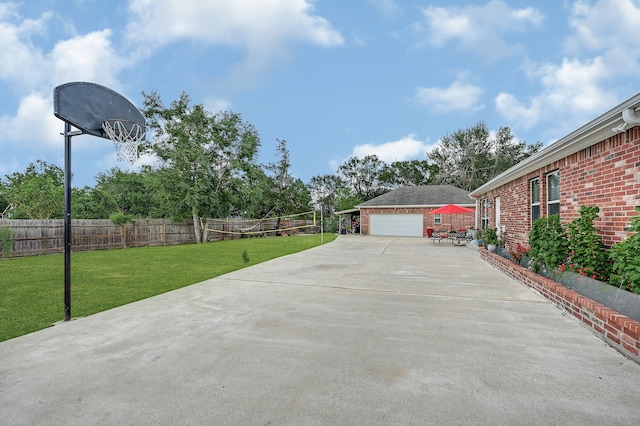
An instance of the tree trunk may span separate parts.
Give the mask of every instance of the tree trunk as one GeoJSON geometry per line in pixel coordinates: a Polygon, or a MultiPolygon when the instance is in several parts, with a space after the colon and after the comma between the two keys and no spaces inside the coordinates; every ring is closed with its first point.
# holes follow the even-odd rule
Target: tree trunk
{"type": "Polygon", "coordinates": [[[196,243],[202,243],[202,232],[200,224],[199,216],[197,214],[193,214],[194,233],[195,235],[196,243]]]}
{"type": "Polygon", "coordinates": [[[208,234],[207,221],[205,218],[204,223],[204,229],[202,230],[203,238],[202,236],[202,241],[203,243],[207,243],[208,241],[208,234]]]}

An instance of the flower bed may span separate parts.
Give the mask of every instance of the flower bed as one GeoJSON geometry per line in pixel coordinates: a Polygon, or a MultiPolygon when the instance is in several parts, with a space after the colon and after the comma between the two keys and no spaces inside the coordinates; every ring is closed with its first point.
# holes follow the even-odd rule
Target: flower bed
{"type": "MultiPolygon", "coordinates": [[[[535,290],[564,310],[570,313],[584,324],[593,332],[613,347],[634,361],[640,364],[640,321],[623,314],[616,310],[592,299],[549,278],[544,277],[531,271],[496,253],[492,253],[485,249],[479,249],[481,258],[519,282],[535,290]]],[[[618,290],[610,286],[614,290],[618,290]]]]}

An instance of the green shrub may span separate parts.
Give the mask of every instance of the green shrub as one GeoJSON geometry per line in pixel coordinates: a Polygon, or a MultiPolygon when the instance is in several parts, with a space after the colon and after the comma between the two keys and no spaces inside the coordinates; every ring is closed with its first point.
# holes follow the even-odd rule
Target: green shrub
{"type": "MultiPolygon", "coordinates": [[[[609,280],[610,284],[615,285],[630,291],[640,294],[640,216],[632,218],[629,230],[636,233],[624,241],[613,245],[608,252],[609,258],[613,261],[612,270],[609,280]]],[[[640,215],[640,206],[636,206],[634,210],[640,215]]]]}
{"type": "Polygon", "coordinates": [[[595,278],[605,282],[610,274],[610,261],[604,246],[598,234],[598,231],[593,224],[593,220],[598,217],[599,209],[597,206],[582,206],[579,210],[580,217],[574,220],[568,225],[569,231],[569,246],[570,250],[569,269],[575,272],[595,278]]]}
{"type": "Polygon", "coordinates": [[[497,246],[501,243],[500,242],[497,233],[497,228],[493,227],[495,228],[484,228],[482,236],[483,234],[482,240],[485,246],[489,245],[490,244],[497,246]]]}
{"type": "Polygon", "coordinates": [[[15,235],[11,228],[7,226],[2,226],[0,229],[0,242],[2,249],[2,255],[4,258],[8,258],[12,256],[13,252],[13,248],[15,237],[15,235]]]}
{"type": "Polygon", "coordinates": [[[110,216],[109,219],[115,224],[119,226],[124,226],[128,221],[129,223],[132,219],[132,215],[127,215],[120,211],[118,211],[110,216]]]}
{"type": "Polygon", "coordinates": [[[543,265],[548,271],[564,263],[569,255],[569,242],[567,238],[567,233],[560,221],[559,215],[552,215],[551,216],[540,218],[534,221],[529,235],[530,257],[532,261],[532,269],[537,273],[543,265]]]}

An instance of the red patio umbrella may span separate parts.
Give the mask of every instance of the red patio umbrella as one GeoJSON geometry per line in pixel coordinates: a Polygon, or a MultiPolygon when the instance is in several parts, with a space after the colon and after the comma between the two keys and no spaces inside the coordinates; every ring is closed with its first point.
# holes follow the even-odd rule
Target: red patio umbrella
{"type": "MultiPolygon", "coordinates": [[[[448,215],[463,213],[471,213],[476,210],[472,209],[453,204],[449,204],[442,207],[436,209],[429,212],[429,214],[450,214],[448,215]]],[[[451,227],[452,225],[452,219],[451,221],[451,227]]]]}

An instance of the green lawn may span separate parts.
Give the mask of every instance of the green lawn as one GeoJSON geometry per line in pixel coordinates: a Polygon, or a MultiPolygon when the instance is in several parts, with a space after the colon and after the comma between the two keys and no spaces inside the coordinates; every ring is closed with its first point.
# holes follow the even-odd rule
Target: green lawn
{"type": "MultiPolygon", "coordinates": [[[[292,237],[276,237],[234,240],[195,245],[185,245],[162,247],[147,247],[72,253],[72,317],[85,316],[192,284],[271,259],[297,252],[320,245],[321,235],[292,237]]],[[[0,260],[0,341],[39,330],[64,319],[64,254],[48,255],[0,260]]],[[[337,237],[332,234],[324,234],[324,243],[332,241],[337,237]]]]}

